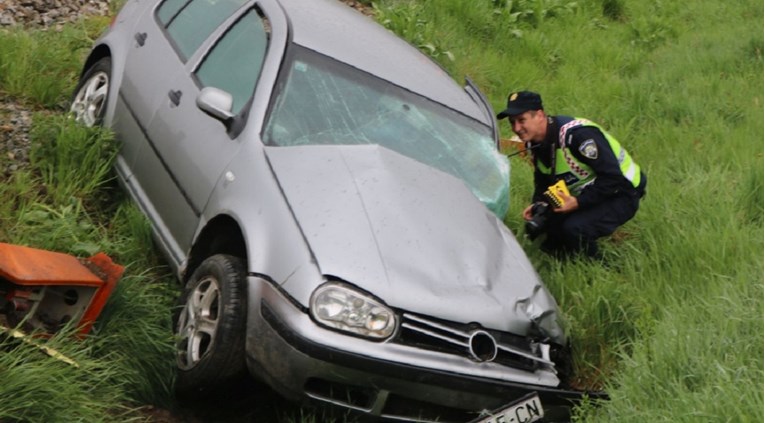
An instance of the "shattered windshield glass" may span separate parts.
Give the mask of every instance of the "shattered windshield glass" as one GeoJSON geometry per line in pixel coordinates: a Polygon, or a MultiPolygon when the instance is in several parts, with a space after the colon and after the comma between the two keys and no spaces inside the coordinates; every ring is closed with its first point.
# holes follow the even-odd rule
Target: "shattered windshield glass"
{"type": "Polygon", "coordinates": [[[507,159],[496,151],[491,128],[450,109],[394,85],[305,49],[299,49],[288,64],[286,79],[283,75],[264,132],[264,143],[274,146],[377,144],[462,179],[479,199],[502,220],[508,208],[509,166],[507,159]]]}

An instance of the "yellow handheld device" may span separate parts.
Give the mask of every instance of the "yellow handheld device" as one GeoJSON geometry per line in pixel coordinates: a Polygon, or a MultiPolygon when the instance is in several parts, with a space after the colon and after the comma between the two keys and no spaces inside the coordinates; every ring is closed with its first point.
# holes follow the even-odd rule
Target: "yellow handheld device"
{"type": "Polygon", "coordinates": [[[556,184],[549,186],[547,190],[543,194],[546,199],[552,206],[556,208],[561,207],[563,203],[563,199],[558,193],[559,191],[565,193],[566,196],[570,195],[566,184],[564,180],[559,180],[556,184]]]}

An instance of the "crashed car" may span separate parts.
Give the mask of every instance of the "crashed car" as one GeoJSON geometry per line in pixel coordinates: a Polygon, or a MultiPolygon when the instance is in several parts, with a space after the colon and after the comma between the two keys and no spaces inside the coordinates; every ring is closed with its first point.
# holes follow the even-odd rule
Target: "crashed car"
{"type": "Polygon", "coordinates": [[[469,79],[463,88],[432,60],[367,17],[335,0],[129,0],[89,53],[70,110],[81,123],[112,127],[122,147],[115,166],[119,181],[150,221],[157,243],[185,287],[177,323],[177,392],[186,395],[214,392],[245,371],[289,399],[326,403],[385,419],[432,421],[467,420],[530,392],[537,392],[546,408],[564,402],[560,364],[565,358],[566,339],[557,306],[503,219],[508,207],[509,163],[497,150],[498,136],[490,104],[469,79]]]}

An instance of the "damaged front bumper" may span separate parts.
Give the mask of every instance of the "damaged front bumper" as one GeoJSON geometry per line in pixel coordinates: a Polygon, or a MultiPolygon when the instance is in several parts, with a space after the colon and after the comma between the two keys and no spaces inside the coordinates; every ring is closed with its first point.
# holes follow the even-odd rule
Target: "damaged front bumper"
{"type": "Polygon", "coordinates": [[[272,283],[258,277],[249,277],[249,309],[247,343],[248,363],[251,372],[274,387],[284,396],[297,400],[312,400],[388,420],[428,422],[469,421],[486,411],[495,409],[530,392],[537,392],[542,401],[547,415],[566,414],[571,405],[582,398],[582,392],[557,388],[560,382],[552,366],[530,364],[528,368],[511,368],[497,362],[480,362],[444,352],[420,348],[400,342],[376,342],[324,329],[313,322],[304,308],[293,301],[272,283]]]}

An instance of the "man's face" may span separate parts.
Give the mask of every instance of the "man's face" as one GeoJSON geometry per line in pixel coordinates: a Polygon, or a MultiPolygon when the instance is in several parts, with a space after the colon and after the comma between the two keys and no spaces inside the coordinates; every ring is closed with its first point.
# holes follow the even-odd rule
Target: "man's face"
{"type": "Polygon", "coordinates": [[[528,111],[518,115],[514,115],[509,117],[513,132],[524,142],[542,142],[546,136],[547,122],[546,116],[543,112],[538,110],[539,111],[528,111]]]}

